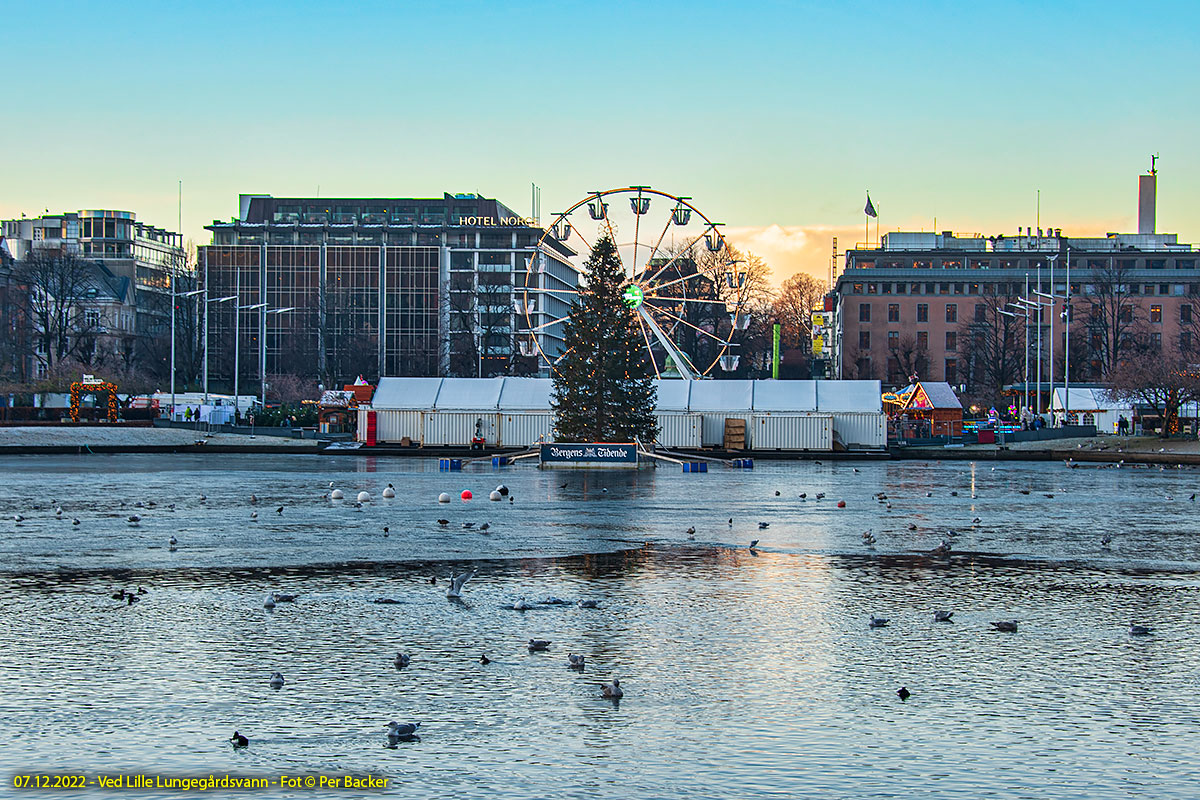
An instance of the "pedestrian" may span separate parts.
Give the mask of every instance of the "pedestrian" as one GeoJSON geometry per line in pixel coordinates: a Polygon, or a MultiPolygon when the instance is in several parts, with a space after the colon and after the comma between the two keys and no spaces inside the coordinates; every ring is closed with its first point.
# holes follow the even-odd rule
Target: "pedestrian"
{"type": "Polygon", "coordinates": [[[185,407],[184,418],[185,422],[190,422],[192,418],[192,412],[190,407],[185,407]]]}

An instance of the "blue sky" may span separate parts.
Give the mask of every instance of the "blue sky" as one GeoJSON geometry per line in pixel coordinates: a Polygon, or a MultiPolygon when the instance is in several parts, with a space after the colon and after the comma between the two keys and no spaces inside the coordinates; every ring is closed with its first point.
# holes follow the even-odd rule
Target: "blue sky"
{"type": "Polygon", "coordinates": [[[945,229],[1004,233],[1034,222],[1035,190],[1042,189],[1042,221],[1078,235],[1136,228],[1136,175],[1160,152],[1159,229],[1200,241],[1200,157],[1195,146],[1200,110],[1198,3],[608,3],[403,5],[394,3],[41,3],[5,9],[6,122],[0,129],[6,165],[0,210],[6,216],[83,208],[128,208],[150,223],[175,228],[177,181],[184,183],[184,231],[190,238],[207,242],[204,223],[235,214],[238,193],[410,196],[477,190],[527,213],[531,180],[543,188],[543,211],[558,210],[592,189],[639,183],[687,196],[773,262],[778,273],[825,269],[832,234],[845,246],[862,237],[863,193],[870,188],[883,229],[945,229]]]}

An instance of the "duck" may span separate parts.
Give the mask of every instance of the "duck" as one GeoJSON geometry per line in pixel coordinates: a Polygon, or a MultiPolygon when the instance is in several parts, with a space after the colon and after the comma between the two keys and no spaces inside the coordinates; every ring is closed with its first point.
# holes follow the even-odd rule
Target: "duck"
{"type": "Polygon", "coordinates": [[[280,672],[277,671],[272,673],[269,682],[270,687],[274,689],[278,689],[283,687],[285,683],[285,680],[280,672]]]}
{"type": "Polygon", "coordinates": [[[691,526],[685,531],[689,538],[694,538],[696,531],[695,526],[691,526]]]}
{"type": "Polygon", "coordinates": [[[291,594],[277,593],[271,593],[276,602],[294,602],[299,596],[299,594],[291,594]]]}
{"type": "Polygon", "coordinates": [[[475,523],[473,522],[466,522],[462,523],[462,528],[465,529],[470,529],[474,527],[475,523]]]}
{"type": "Polygon", "coordinates": [[[255,509],[255,511],[252,511],[251,518],[252,521],[256,521],[258,518],[258,513],[255,509]]]}
{"type": "Polygon", "coordinates": [[[953,611],[939,610],[935,610],[934,615],[934,622],[948,622],[952,621],[953,611]]]}
{"type": "Polygon", "coordinates": [[[533,605],[528,603],[523,596],[513,603],[512,610],[525,611],[534,607],[533,605]]]}
{"type": "Polygon", "coordinates": [[[747,548],[752,550],[758,545],[760,540],[759,539],[755,539],[750,542],[749,547],[750,548],[747,548]]]}
{"type": "Polygon", "coordinates": [[[414,739],[420,726],[420,723],[400,724],[392,720],[388,725],[388,731],[387,736],[390,744],[394,744],[400,741],[408,741],[414,739]]]}
{"type": "Polygon", "coordinates": [[[393,662],[396,669],[401,669],[407,667],[411,660],[410,656],[405,653],[397,653],[393,662]]]}
{"type": "Polygon", "coordinates": [[[596,609],[599,605],[599,601],[594,599],[581,599],[577,601],[578,607],[588,609],[596,609]]]}
{"type": "Polygon", "coordinates": [[[177,550],[178,540],[173,534],[168,541],[168,548],[170,552],[174,552],[177,550]]]}
{"type": "Polygon", "coordinates": [[[284,506],[280,505],[276,510],[277,515],[282,515],[284,508],[284,506]]]}
{"type": "Polygon", "coordinates": [[[131,515],[127,517],[127,521],[132,525],[136,525],[140,522],[141,518],[140,516],[135,514],[136,515],[131,515]]]}
{"type": "Polygon", "coordinates": [[[481,654],[479,661],[480,664],[485,665],[491,663],[491,659],[488,658],[486,654],[481,654]]]}
{"type": "Polygon", "coordinates": [[[911,693],[906,687],[902,686],[898,691],[897,689],[897,694],[902,701],[906,701],[911,695],[911,693]]]}
{"type": "Polygon", "coordinates": [[[437,520],[436,520],[438,524],[442,526],[446,526],[451,522],[447,519],[439,519],[437,520]]]}
{"type": "Polygon", "coordinates": [[[490,523],[485,522],[477,529],[481,532],[486,532],[491,529],[490,523]]]}
{"type": "Polygon", "coordinates": [[[1130,629],[1130,635],[1135,636],[1145,636],[1151,634],[1153,628],[1146,626],[1134,624],[1131,624],[1130,629]]]}
{"type": "Polygon", "coordinates": [[[569,667],[577,669],[583,669],[585,665],[585,657],[580,654],[572,654],[568,654],[567,658],[569,667]]]}
{"type": "Polygon", "coordinates": [[[611,699],[619,699],[623,697],[623,692],[619,680],[614,678],[612,682],[607,684],[600,684],[603,697],[611,699]]]}
{"type": "Polygon", "coordinates": [[[879,628],[887,626],[890,622],[890,618],[882,618],[871,615],[869,622],[869,627],[874,628],[879,628]]]}
{"type": "Polygon", "coordinates": [[[78,518],[74,518],[72,521],[72,525],[77,526],[81,524],[80,520],[78,518]]]}
{"type": "Polygon", "coordinates": [[[529,639],[527,647],[529,651],[534,652],[547,651],[551,643],[550,640],[536,639],[529,639]]]}
{"type": "Polygon", "coordinates": [[[1004,632],[1016,632],[1018,628],[1018,623],[1015,621],[995,621],[990,623],[994,630],[1004,632]]]}
{"type": "Polygon", "coordinates": [[[1101,539],[1101,546],[1108,547],[1113,542],[1113,537],[1110,533],[1106,533],[1101,539]]]}
{"type": "Polygon", "coordinates": [[[249,740],[239,732],[237,730],[230,739],[235,749],[238,748],[244,748],[248,746],[249,740]]]}
{"type": "Polygon", "coordinates": [[[770,523],[768,522],[759,522],[757,527],[761,530],[764,530],[768,528],[770,523]]]}

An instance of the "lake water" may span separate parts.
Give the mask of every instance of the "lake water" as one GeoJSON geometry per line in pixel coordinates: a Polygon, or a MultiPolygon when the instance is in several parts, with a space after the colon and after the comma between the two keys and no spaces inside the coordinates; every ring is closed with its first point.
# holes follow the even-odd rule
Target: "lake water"
{"type": "MultiPolygon", "coordinates": [[[[1200,631],[1194,626],[1200,589],[1196,470],[1066,468],[1062,463],[757,462],[754,471],[543,472],[528,466],[440,473],[435,460],[305,456],[0,457],[0,772],[10,793],[12,774],[48,773],[266,776],[365,773],[389,778],[389,795],[502,797],[1193,798],[1200,794],[1200,631]],[[421,723],[420,740],[386,747],[389,720],[421,723]],[[598,599],[596,610],[571,604],[513,611],[515,599],[598,599]],[[445,598],[446,575],[476,569],[459,603],[445,598]],[[618,677],[627,695],[617,706],[600,697],[599,683],[618,677]],[[268,591],[298,593],[297,601],[263,609],[268,591]],[[110,598],[114,590],[146,588],[133,606],[110,598]],[[990,621],[1018,620],[1017,633],[993,632],[990,621]],[[569,651],[587,657],[582,674],[566,667],[569,651]],[[236,728],[252,741],[236,752],[227,741],[236,728]],[[551,639],[549,652],[529,653],[526,641],[551,639]],[[928,554],[947,537],[954,548],[948,558],[928,554]],[[500,482],[515,502],[486,500],[500,482]],[[1130,622],[1154,626],[1150,636],[1130,636],[1130,622]],[[935,609],[954,610],[952,623],[934,623],[935,609]],[[332,481],[348,502],[322,499],[332,481]],[[872,613],[891,618],[887,628],[868,628],[872,613]],[[362,489],[375,497],[360,510],[352,499],[362,489]],[[391,664],[398,650],[413,658],[404,670],[391,664]],[[282,690],[267,686],[275,669],[286,677],[282,690]],[[380,498],[390,481],[398,498],[380,498]]],[[[313,796],[311,790],[273,789],[256,795],[313,796]]],[[[179,791],[145,790],[138,797],[180,796],[179,791]]],[[[91,787],[75,796],[128,794],[91,787]]]]}

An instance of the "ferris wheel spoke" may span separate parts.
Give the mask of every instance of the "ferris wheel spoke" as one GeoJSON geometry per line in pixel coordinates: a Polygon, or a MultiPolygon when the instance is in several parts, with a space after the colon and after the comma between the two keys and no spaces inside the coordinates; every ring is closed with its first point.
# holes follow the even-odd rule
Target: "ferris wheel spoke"
{"type": "Polygon", "coordinates": [[[571,315],[567,315],[550,321],[521,331],[521,333],[533,333],[544,329],[563,322],[569,319],[571,315]]]}
{"type": "Polygon", "coordinates": [[[643,321],[642,314],[638,313],[636,317],[647,347],[647,356],[655,372],[656,378],[661,379],[661,375],[654,357],[650,340],[643,321]]]}
{"type": "Polygon", "coordinates": [[[570,353],[575,348],[571,347],[572,348],[567,348],[564,352],[554,359],[553,364],[556,365],[570,353]]]}
{"type": "Polygon", "coordinates": [[[668,269],[685,253],[690,252],[691,247],[700,241],[704,236],[706,231],[702,232],[689,241],[680,251],[673,256],[656,273],[647,280],[647,283],[653,282],[656,278],[668,269]]]}
{"type": "Polygon", "coordinates": [[[685,378],[693,379],[700,374],[691,360],[663,331],[656,321],[645,311],[644,306],[639,308],[640,314],[653,331],[663,347],[674,360],[685,378]]]}
{"type": "Polygon", "coordinates": [[[716,341],[725,346],[730,346],[730,342],[707,331],[702,328],[697,326],[678,316],[670,313],[659,307],[648,306],[656,311],[694,330],[699,333],[716,341]]]}

